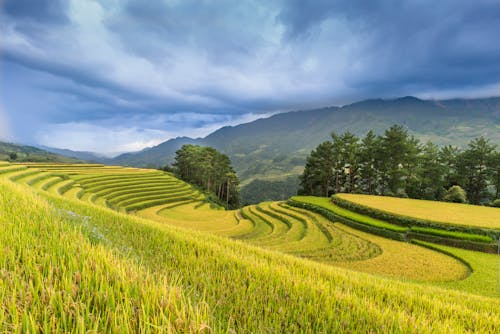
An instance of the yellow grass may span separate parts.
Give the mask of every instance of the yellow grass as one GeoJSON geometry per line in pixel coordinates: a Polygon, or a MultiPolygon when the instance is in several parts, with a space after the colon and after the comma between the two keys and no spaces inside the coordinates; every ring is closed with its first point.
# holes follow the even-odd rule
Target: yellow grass
{"type": "Polygon", "coordinates": [[[468,268],[461,262],[447,255],[440,253],[411,244],[392,240],[359,231],[338,223],[334,223],[336,227],[342,230],[379,245],[383,250],[382,254],[374,258],[362,261],[348,262],[337,262],[336,265],[342,267],[359,271],[377,274],[395,278],[402,278],[421,281],[430,281],[434,282],[443,281],[461,280],[467,277],[469,273],[468,268]]]}
{"type": "Polygon", "coordinates": [[[496,208],[473,205],[431,201],[423,200],[395,198],[396,197],[350,194],[339,194],[335,196],[356,203],[395,214],[427,220],[438,222],[458,225],[500,229],[500,209],[496,208]]]}

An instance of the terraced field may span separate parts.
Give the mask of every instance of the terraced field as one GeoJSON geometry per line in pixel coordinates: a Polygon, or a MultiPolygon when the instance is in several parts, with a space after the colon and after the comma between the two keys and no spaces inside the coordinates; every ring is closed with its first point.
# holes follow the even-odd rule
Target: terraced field
{"type": "MultiPolygon", "coordinates": [[[[290,254],[298,257],[375,274],[404,279],[440,282],[460,280],[468,276],[470,268],[461,261],[438,252],[406,243],[393,241],[367,234],[332,221],[320,214],[281,202],[268,202],[246,207],[236,211],[214,209],[200,192],[169,174],[160,171],[91,164],[78,165],[36,164],[2,165],[0,171],[13,181],[26,184],[42,191],[85,202],[179,227],[225,236],[271,250],[290,254]]],[[[397,234],[407,229],[337,207],[337,213],[353,217],[359,221],[392,230],[397,234]]]]}
{"type": "Polygon", "coordinates": [[[192,187],[170,175],[160,171],[93,164],[66,165],[58,164],[33,164],[3,166],[0,170],[9,176],[11,180],[29,185],[35,188],[70,198],[78,199],[125,212],[131,212],[155,205],[166,204],[174,204],[187,201],[194,202],[205,200],[203,195],[192,187]]]}
{"type": "Polygon", "coordinates": [[[295,202],[267,202],[233,211],[214,208],[200,192],[169,174],[152,170],[96,165],[0,164],[0,322],[0,332],[303,332],[453,332],[494,332],[500,325],[500,300],[491,296],[499,296],[494,274],[495,255],[420,242],[421,246],[389,239],[365,232],[376,228],[394,236],[409,231],[406,227],[334,206],[329,199],[311,198],[295,198],[295,202]],[[332,210],[339,219],[366,228],[364,232],[331,220],[329,216],[297,206],[297,200],[332,210]]]}
{"type": "Polygon", "coordinates": [[[191,231],[121,213],[83,201],[72,200],[46,191],[36,194],[27,187],[16,185],[1,178],[0,183],[0,269],[0,332],[150,333],[157,332],[201,333],[268,332],[307,333],[336,333],[341,332],[462,333],[466,332],[493,333],[500,327],[500,302],[496,299],[411,283],[406,283],[350,271],[290,256],[205,233],[191,231]]]}
{"type": "Polygon", "coordinates": [[[444,224],[500,229],[500,209],[491,207],[452,203],[400,198],[383,196],[377,196],[353,194],[337,194],[338,197],[358,204],[395,214],[420,219],[437,222],[444,224]]]}

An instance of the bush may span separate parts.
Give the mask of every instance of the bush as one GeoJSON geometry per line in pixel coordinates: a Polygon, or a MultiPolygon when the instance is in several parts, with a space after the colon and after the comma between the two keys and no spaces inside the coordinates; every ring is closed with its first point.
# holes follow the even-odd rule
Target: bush
{"type": "Polygon", "coordinates": [[[500,209],[500,199],[495,199],[497,200],[494,200],[491,204],[492,207],[499,207],[500,209]]]}
{"type": "Polygon", "coordinates": [[[466,203],[467,199],[467,196],[465,190],[460,187],[461,186],[455,185],[451,187],[446,191],[446,192],[443,199],[448,202],[461,203],[466,203]]]}

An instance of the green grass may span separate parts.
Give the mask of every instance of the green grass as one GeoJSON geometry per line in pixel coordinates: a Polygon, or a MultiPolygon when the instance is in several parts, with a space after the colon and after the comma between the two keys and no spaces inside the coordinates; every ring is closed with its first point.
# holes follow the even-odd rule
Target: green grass
{"type": "Polygon", "coordinates": [[[407,228],[392,224],[364,215],[359,214],[342,208],[332,203],[329,198],[309,196],[295,196],[290,199],[292,200],[310,204],[318,206],[326,209],[332,212],[337,215],[354,221],[359,223],[396,232],[405,232],[408,230],[407,228]]]}
{"type": "Polygon", "coordinates": [[[443,230],[430,228],[420,227],[411,227],[411,231],[419,233],[428,234],[442,237],[459,239],[462,240],[467,240],[476,242],[491,243],[493,240],[490,236],[480,235],[475,234],[443,230]]]}
{"type": "Polygon", "coordinates": [[[419,244],[428,246],[432,249],[436,249],[444,251],[457,257],[464,261],[472,268],[472,272],[470,276],[463,280],[448,282],[437,283],[436,285],[455,290],[466,291],[473,293],[491,297],[500,297],[500,259],[498,255],[472,251],[455,248],[441,245],[433,244],[421,241],[417,241],[419,244]]]}

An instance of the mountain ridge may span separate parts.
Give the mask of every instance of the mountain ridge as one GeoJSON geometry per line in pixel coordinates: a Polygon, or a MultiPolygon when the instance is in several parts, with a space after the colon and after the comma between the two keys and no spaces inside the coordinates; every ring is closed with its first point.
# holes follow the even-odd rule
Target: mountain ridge
{"type": "Polygon", "coordinates": [[[153,147],[146,148],[141,151],[125,153],[110,159],[98,158],[96,162],[143,167],[158,167],[173,162],[175,151],[185,144],[209,145],[229,155],[243,183],[256,178],[264,179],[287,176],[299,173],[310,150],[329,137],[332,131],[339,133],[350,131],[361,137],[371,129],[379,134],[394,124],[402,124],[412,134],[422,141],[431,140],[439,145],[448,145],[463,146],[476,137],[483,136],[500,145],[500,97],[472,99],[425,100],[410,96],[392,99],[367,99],[339,107],[335,106],[306,110],[288,111],[234,126],[225,126],[202,138],[179,137],[168,140],[153,147]]]}

